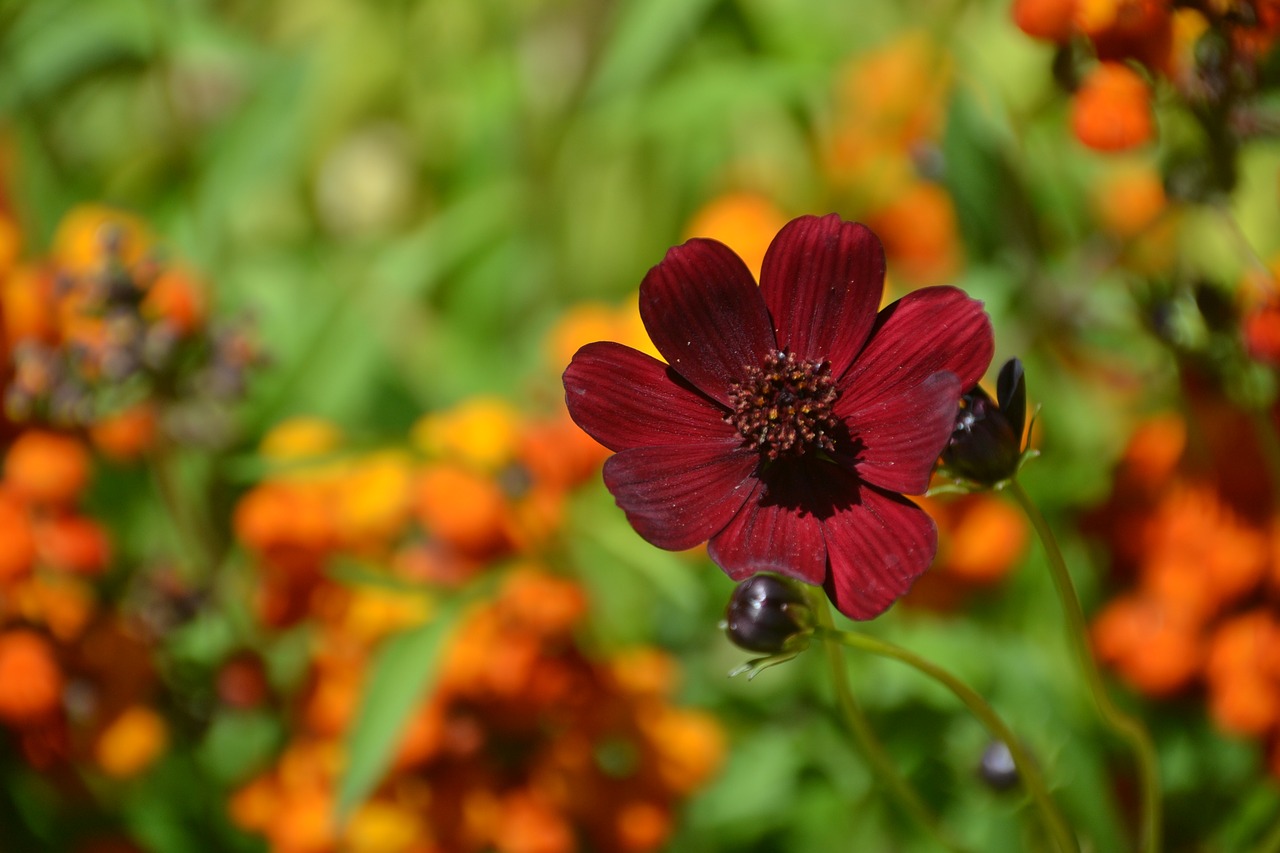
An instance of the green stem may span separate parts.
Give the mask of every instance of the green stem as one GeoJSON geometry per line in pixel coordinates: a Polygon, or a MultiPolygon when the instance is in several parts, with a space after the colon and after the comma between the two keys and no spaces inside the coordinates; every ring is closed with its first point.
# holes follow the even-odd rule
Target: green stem
{"type": "Polygon", "coordinates": [[[1053,800],[1038,767],[1030,758],[1015,735],[984,699],[975,691],[946,670],[908,650],[867,635],[835,630],[824,625],[816,628],[815,633],[827,642],[836,641],[853,648],[902,662],[940,683],[948,689],[979,719],[992,735],[1004,743],[1009,749],[1020,778],[1037,806],[1044,827],[1056,848],[1064,853],[1079,853],[1080,849],[1075,837],[1053,800]]]}
{"type": "Polygon", "coordinates": [[[1257,849],[1257,853],[1280,853],[1280,823],[1272,829],[1272,831],[1262,839],[1257,849]]]}
{"type": "Polygon", "coordinates": [[[1087,623],[1062,553],[1048,524],[1017,479],[1010,481],[1008,488],[1027,515],[1042,543],[1049,561],[1050,571],[1067,623],[1067,636],[1085,681],[1094,699],[1103,722],[1130,745],[1137,757],[1142,809],[1140,850],[1155,853],[1161,849],[1161,807],[1157,758],[1151,737],[1141,722],[1123,711],[1115,704],[1107,691],[1089,645],[1087,623]]]}
{"type": "Polygon", "coordinates": [[[817,631],[821,637],[838,703],[843,716],[860,750],[867,760],[881,787],[889,793],[904,812],[929,832],[937,842],[953,853],[964,853],[964,849],[948,838],[943,832],[938,819],[899,772],[882,744],[877,738],[865,714],[858,703],[850,685],[838,633],[834,628],[826,600],[820,595],[814,595],[813,605],[819,624],[817,631]]]}

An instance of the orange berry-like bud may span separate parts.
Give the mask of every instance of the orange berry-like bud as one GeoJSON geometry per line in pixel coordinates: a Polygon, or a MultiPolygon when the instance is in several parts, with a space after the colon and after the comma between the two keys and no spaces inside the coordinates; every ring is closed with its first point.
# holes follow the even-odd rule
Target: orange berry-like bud
{"type": "Polygon", "coordinates": [[[672,827],[671,811],[652,802],[636,801],[623,806],[617,811],[616,828],[620,849],[626,853],[644,853],[660,848],[670,835],[672,827]]]}
{"type": "Polygon", "coordinates": [[[80,441],[67,435],[37,430],[28,430],[18,437],[10,448],[5,458],[4,473],[5,481],[18,496],[32,503],[56,506],[69,506],[76,500],[88,482],[90,461],[88,452],[80,441]]]}
{"type": "Polygon", "coordinates": [[[168,322],[179,336],[188,336],[204,321],[204,297],[200,286],[189,273],[178,269],[166,269],[150,286],[140,306],[140,313],[149,319],[168,322]]]}
{"type": "Polygon", "coordinates": [[[163,753],[168,741],[168,727],[164,720],[156,711],[141,705],[134,705],[122,712],[100,735],[94,749],[95,758],[99,766],[107,775],[118,778],[127,778],[135,776],[147,768],[163,753]]]}
{"type": "Polygon", "coordinates": [[[1055,42],[1064,42],[1071,36],[1076,4],[1075,0],[1015,0],[1012,11],[1014,22],[1026,34],[1035,38],[1055,42]]]}
{"type": "Polygon", "coordinates": [[[0,634],[0,722],[20,725],[33,722],[54,712],[60,705],[64,684],[64,678],[51,644],[41,635],[26,629],[13,629],[0,634]]]}
{"type": "Polygon", "coordinates": [[[152,445],[156,434],[157,420],[155,409],[151,405],[143,403],[107,416],[90,426],[90,438],[94,446],[108,458],[122,462],[137,459],[152,445]]]}
{"type": "Polygon", "coordinates": [[[41,520],[36,527],[37,548],[43,562],[56,569],[83,575],[96,575],[106,568],[110,558],[110,544],[105,529],[97,522],[87,517],[71,515],[62,515],[41,520]]]}
{"type": "Polygon", "coordinates": [[[1075,96],[1072,108],[1072,125],[1076,136],[1085,145],[1096,150],[1109,152],[1125,150],[1144,144],[1154,137],[1155,128],[1151,105],[1151,91],[1145,80],[1134,70],[1119,62],[1105,62],[1098,65],[1085,79],[1075,96]]]}

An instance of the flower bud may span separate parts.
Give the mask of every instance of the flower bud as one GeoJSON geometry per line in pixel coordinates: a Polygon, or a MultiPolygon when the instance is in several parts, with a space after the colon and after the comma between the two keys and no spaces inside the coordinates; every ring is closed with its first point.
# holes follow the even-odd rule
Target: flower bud
{"type": "Polygon", "coordinates": [[[800,650],[805,645],[814,625],[814,617],[803,585],[791,579],[771,574],[757,574],[739,583],[733,593],[727,608],[724,628],[730,640],[743,649],[770,655],[800,650]]]}
{"type": "Polygon", "coordinates": [[[984,749],[979,766],[979,776],[988,786],[997,791],[1007,791],[1019,783],[1019,775],[1011,751],[1005,742],[995,739],[984,749]]]}
{"type": "Polygon", "coordinates": [[[1016,474],[1022,455],[1022,438],[1026,417],[1026,396],[1023,369],[1019,360],[1011,359],[1001,370],[997,383],[997,404],[980,386],[961,397],[961,408],[950,440],[942,455],[943,462],[952,475],[989,487],[1008,479],[1016,474]]]}

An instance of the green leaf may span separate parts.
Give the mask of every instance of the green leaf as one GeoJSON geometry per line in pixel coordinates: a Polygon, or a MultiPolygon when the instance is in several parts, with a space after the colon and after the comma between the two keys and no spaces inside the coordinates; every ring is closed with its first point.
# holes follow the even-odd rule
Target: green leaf
{"type": "Polygon", "coordinates": [[[490,587],[482,583],[477,589],[441,604],[432,621],[418,628],[403,632],[385,641],[378,652],[353,725],[348,733],[346,746],[347,762],[339,784],[336,810],[338,823],[342,824],[374,789],[389,767],[403,731],[412,713],[434,683],[438,671],[442,650],[467,604],[490,587]]]}
{"type": "Polygon", "coordinates": [[[715,0],[651,0],[626,4],[589,91],[589,98],[597,101],[643,84],[691,37],[703,17],[708,14],[715,0]]]}

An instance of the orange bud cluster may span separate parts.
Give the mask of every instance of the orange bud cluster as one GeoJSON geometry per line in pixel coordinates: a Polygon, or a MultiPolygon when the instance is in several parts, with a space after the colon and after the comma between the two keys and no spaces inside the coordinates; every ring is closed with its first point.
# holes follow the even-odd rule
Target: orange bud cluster
{"type": "MultiPolygon", "coordinates": [[[[1255,512],[1242,511],[1232,491],[1231,481],[1190,469],[1186,427],[1180,417],[1163,416],[1144,423],[1134,435],[1121,462],[1113,495],[1091,520],[1111,545],[1118,573],[1135,578],[1133,584],[1101,609],[1092,626],[1095,653],[1133,687],[1154,698],[1204,690],[1211,716],[1223,731],[1280,742],[1280,614],[1270,602],[1280,586],[1280,525],[1255,512]]],[[[1276,747],[1274,768],[1280,776],[1280,747],[1276,747]]]]}
{"type": "Polygon", "coordinates": [[[963,604],[970,594],[988,588],[1002,580],[1020,561],[1025,553],[1029,538],[1026,520],[1016,507],[991,492],[978,492],[966,495],[916,499],[937,523],[939,540],[938,554],[931,569],[919,579],[905,600],[908,605],[938,610],[950,610],[963,604]]]}
{"type": "Polygon", "coordinates": [[[1199,4],[1181,4],[1166,0],[1013,0],[1011,12],[1014,23],[1031,37],[1058,45],[1065,52],[1072,40],[1089,44],[1098,63],[1084,71],[1072,104],[1072,125],[1077,139],[1090,148],[1111,153],[1137,147],[1155,138],[1152,86],[1167,80],[1190,104],[1227,103],[1233,99],[1233,90],[1256,86],[1259,66],[1280,35],[1280,5],[1270,0],[1231,0],[1199,4]]]}
{"type": "Polygon", "coordinates": [[[954,203],[928,161],[936,155],[951,82],[951,60],[944,48],[922,32],[912,32],[850,62],[839,82],[831,128],[824,143],[826,175],[852,207],[855,217],[867,223],[881,237],[893,271],[914,285],[938,284],[952,278],[964,262],[954,203]]]}
{"type": "Polygon", "coordinates": [[[672,663],[655,651],[641,650],[607,662],[590,658],[574,637],[586,605],[578,585],[527,565],[508,574],[494,599],[470,611],[447,646],[436,686],[408,722],[390,773],[343,827],[333,821],[334,787],[342,766],[341,738],[359,696],[371,644],[351,643],[360,593],[345,594],[324,641],[300,729],[274,768],[247,783],[231,801],[232,818],[246,829],[263,834],[276,851],[382,850],[521,853],[525,851],[574,852],[584,839],[591,849],[643,852],[659,849],[670,833],[674,803],[704,783],[721,761],[720,731],[708,716],[671,706],[672,663]]]}
{"type": "Polygon", "coordinates": [[[215,420],[183,414],[194,406],[223,405],[241,393],[245,374],[261,357],[241,327],[214,328],[209,321],[206,288],[189,269],[161,261],[149,231],[139,219],[119,211],[91,205],[73,209],[60,224],[51,252],[44,258],[0,269],[0,317],[3,321],[6,416],[14,421],[49,423],[63,429],[84,429],[105,455],[118,460],[134,459],[150,448],[161,425],[185,434],[173,436],[188,443],[217,444],[226,436],[203,434],[215,420]]]}

